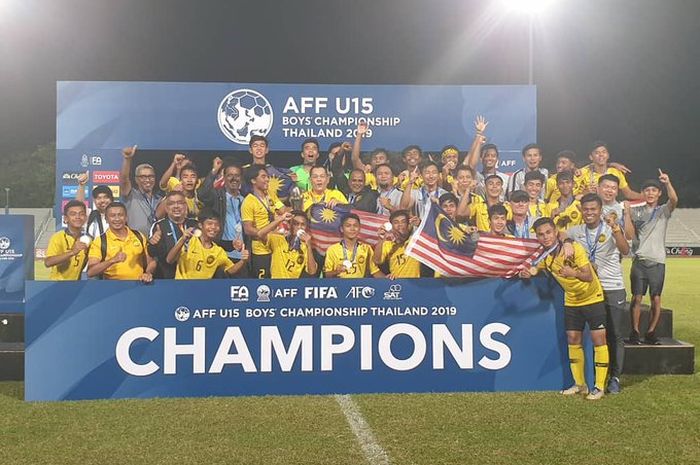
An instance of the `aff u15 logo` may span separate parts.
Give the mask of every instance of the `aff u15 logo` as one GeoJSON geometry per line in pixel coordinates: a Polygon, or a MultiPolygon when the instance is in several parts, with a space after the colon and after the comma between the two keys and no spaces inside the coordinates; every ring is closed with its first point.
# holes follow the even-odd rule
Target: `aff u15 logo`
{"type": "Polygon", "coordinates": [[[270,132],[273,122],[273,115],[272,106],[265,96],[252,89],[238,89],[226,95],[219,105],[217,113],[217,120],[221,131],[228,139],[238,144],[245,145],[249,144],[251,136],[256,135],[266,136],[270,132]]]}

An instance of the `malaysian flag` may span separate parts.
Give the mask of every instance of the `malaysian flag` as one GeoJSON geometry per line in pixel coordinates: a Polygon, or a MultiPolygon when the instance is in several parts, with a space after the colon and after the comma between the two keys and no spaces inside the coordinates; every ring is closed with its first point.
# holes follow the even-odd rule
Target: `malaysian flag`
{"type": "MultiPolygon", "coordinates": [[[[268,163],[265,167],[269,176],[268,195],[274,199],[285,198],[289,197],[291,189],[296,185],[291,178],[292,171],[288,168],[281,168],[275,167],[268,163]]],[[[243,183],[241,186],[241,191],[244,196],[252,192],[251,186],[247,183],[243,183]]],[[[245,170],[252,165],[246,165],[245,170]]]]}
{"type": "Polygon", "coordinates": [[[470,235],[451,220],[438,205],[432,202],[429,211],[411,238],[406,250],[407,254],[447,277],[512,277],[526,267],[530,267],[533,260],[541,253],[541,246],[536,240],[528,239],[505,238],[482,233],[475,242],[470,235]]]}
{"type": "Polygon", "coordinates": [[[315,250],[324,256],[328,247],[340,241],[342,237],[340,231],[341,221],[343,217],[350,213],[357,214],[360,219],[361,225],[359,236],[359,240],[373,246],[378,242],[377,230],[389,219],[385,216],[353,209],[347,204],[338,204],[331,208],[322,203],[318,203],[311,206],[309,210],[310,222],[310,227],[312,238],[312,245],[315,250]]]}

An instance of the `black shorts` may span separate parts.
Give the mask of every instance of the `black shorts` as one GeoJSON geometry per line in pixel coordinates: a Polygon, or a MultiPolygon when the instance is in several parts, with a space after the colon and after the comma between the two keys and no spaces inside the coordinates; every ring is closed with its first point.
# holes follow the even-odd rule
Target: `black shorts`
{"type": "Polygon", "coordinates": [[[271,278],[270,270],[271,266],[271,254],[261,255],[251,254],[251,263],[250,278],[269,279],[271,278]]]}
{"type": "Polygon", "coordinates": [[[648,287],[650,296],[660,296],[662,292],[665,278],[665,264],[634,258],[631,268],[631,290],[633,296],[645,296],[648,287]]]}
{"type": "Polygon", "coordinates": [[[565,306],[565,329],[568,331],[583,331],[586,323],[588,323],[590,330],[594,330],[605,329],[607,317],[606,309],[603,301],[597,303],[581,306],[574,307],[570,306],[565,306]]]}

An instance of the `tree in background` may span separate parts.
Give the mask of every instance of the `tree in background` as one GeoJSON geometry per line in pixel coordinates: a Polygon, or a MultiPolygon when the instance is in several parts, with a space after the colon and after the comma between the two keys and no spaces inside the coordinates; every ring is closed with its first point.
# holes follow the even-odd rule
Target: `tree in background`
{"type": "Polygon", "coordinates": [[[0,161],[0,206],[4,207],[5,202],[4,195],[4,188],[8,186],[11,190],[10,195],[10,206],[26,208],[52,207],[54,203],[55,183],[55,142],[37,147],[32,153],[22,152],[1,156],[0,161]]]}

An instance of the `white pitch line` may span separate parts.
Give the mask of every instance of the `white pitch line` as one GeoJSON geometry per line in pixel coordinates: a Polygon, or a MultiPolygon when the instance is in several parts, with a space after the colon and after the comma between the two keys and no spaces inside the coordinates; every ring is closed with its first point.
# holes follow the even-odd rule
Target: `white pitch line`
{"type": "Polygon", "coordinates": [[[335,399],[340,406],[368,461],[372,465],[389,465],[390,462],[387,454],[377,441],[369,425],[362,415],[357,404],[353,400],[350,395],[334,395],[335,399]]]}

